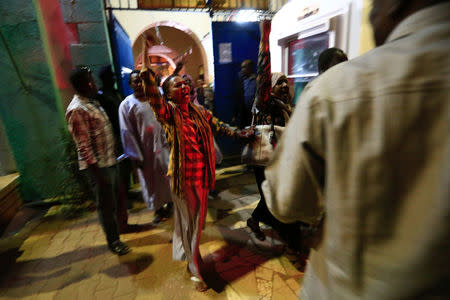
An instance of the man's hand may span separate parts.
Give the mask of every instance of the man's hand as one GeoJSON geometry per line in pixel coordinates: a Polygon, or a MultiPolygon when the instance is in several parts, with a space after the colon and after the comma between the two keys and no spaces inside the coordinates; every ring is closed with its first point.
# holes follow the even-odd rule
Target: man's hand
{"type": "Polygon", "coordinates": [[[176,66],[176,68],[173,73],[173,75],[179,75],[179,73],[183,67],[184,65],[184,63],[182,62],[178,62],[176,66]]]}
{"type": "Polygon", "coordinates": [[[143,82],[150,85],[151,84],[155,83],[155,74],[152,70],[147,68],[143,68],[139,74],[139,76],[143,82]]]}
{"type": "Polygon", "coordinates": [[[148,34],[144,34],[142,41],[143,41],[142,50],[142,65],[140,75],[141,80],[142,80],[145,85],[149,85],[155,82],[155,74],[150,68],[151,65],[150,60],[148,53],[150,47],[151,48],[155,43],[156,45],[155,40],[153,36],[148,34]]]}

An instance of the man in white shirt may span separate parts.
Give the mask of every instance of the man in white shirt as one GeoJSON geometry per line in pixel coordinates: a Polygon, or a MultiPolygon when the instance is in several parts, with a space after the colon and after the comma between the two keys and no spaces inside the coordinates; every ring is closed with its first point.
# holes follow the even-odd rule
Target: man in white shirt
{"type": "Polygon", "coordinates": [[[332,67],[307,86],[276,150],[272,161],[266,169],[266,180],[263,185],[268,207],[274,216],[285,222],[302,221],[317,225],[324,219],[322,241],[311,253],[300,296],[301,300],[314,299],[443,299],[450,294],[449,280],[450,276],[450,136],[450,5],[449,1],[415,0],[374,0],[371,19],[378,47],[355,59],[332,67]]]}
{"type": "Polygon", "coordinates": [[[172,204],[172,196],[170,188],[169,179],[167,175],[170,151],[163,129],[156,118],[150,105],[145,96],[138,70],[134,70],[130,75],[130,85],[133,90],[133,94],[129,95],[119,106],[119,120],[121,132],[121,136],[124,152],[136,166],[142,191],[143,198],[149,209],[155,211],[155,216],[153,223],[158,223],[169,216],[172,204]]]}

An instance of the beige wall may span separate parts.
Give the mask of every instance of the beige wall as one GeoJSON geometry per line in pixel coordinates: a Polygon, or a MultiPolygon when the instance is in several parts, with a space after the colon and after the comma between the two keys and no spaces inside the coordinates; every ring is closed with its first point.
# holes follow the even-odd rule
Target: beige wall
{"type": "Polygon", "coordinates": [[[362,54],[374,48],[373,32],[369,21],[369,17],[370,11],[372,4],[372,0],[364,0],[363,3],[362,21],[361,23],[360,46],[359,54],[362,54]]]}
{"type": "MultiPolygon", "coordinates": [[[[169,48],[175,51],[178,55],[182,55],[187,50],[189,46],[193,46],[192,49],[192,53],[186,57],[185,72],[190,75],[196,80],[198,77],[199,67],[204,64],[202,55],[201,50],[192,38],[186,33],[173,27],[161,26],[160,25],[159,29],[161,36],[165,37],[165,41],[164,45],[169,48]]],[[[142,36],[140,36],[133,47],[133,54],[135,62],[137,57],[138,57],[142,50],[142,36]]],[[[155,30],[156,29],[152,28],[145,32],[147,32],[154,36],[155,36],[155,30]]]]}
{"type": "Polygon", "coordinates": [[[212,38],[210,33],[211,27],[211,21],[207,12],[181,12],[147,11],[114,11],[114,14],[129,36],[132,43],[138,37],[139,33],[152,23],[166,21],[173,21],[185,26],[193,32],[201,42],[207,57],[207,66],[210,81],[212,81],[214,76],[213,51],[212,38]]]}

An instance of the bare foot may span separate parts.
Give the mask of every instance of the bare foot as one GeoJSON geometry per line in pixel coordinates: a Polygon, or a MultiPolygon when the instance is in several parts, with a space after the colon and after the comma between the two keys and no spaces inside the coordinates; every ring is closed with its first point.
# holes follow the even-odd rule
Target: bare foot
{"type": "Polygon", "coordinates": [[[197,291],[202,292],[206,292],[204,291],[208,290],[208,287],[204,281],[199,278],[195,276],[192,276],[190,277],[191,281],[195,282],[195,287],[197,291]]]}
{"type": "Polygon", "coordinates": [[[204,292],[208,290],[208,287],[205,282],[201,281],[202,282],[197,282],[196,285],[196,287],[195,287],[198,292],[204,292]]]}

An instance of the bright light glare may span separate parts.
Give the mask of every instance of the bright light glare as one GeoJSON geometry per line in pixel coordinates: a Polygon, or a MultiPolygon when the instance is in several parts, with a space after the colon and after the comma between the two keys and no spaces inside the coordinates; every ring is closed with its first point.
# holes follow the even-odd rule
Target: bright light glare
{"type": "Polygon", "coordinates": [[[125,74],[129,74],[133,71],[132,70],[126,67],[122,66],[121,69],[121,75],[124,76],[125,74]]]}
{"type": "Polygon", "coordinates": [[[258,20],[258,16],[256,11],[252,9],[248,9],[250,10],[239,10],[235,16],[234,19],[235,22],[254,22],[258,20]]]}

